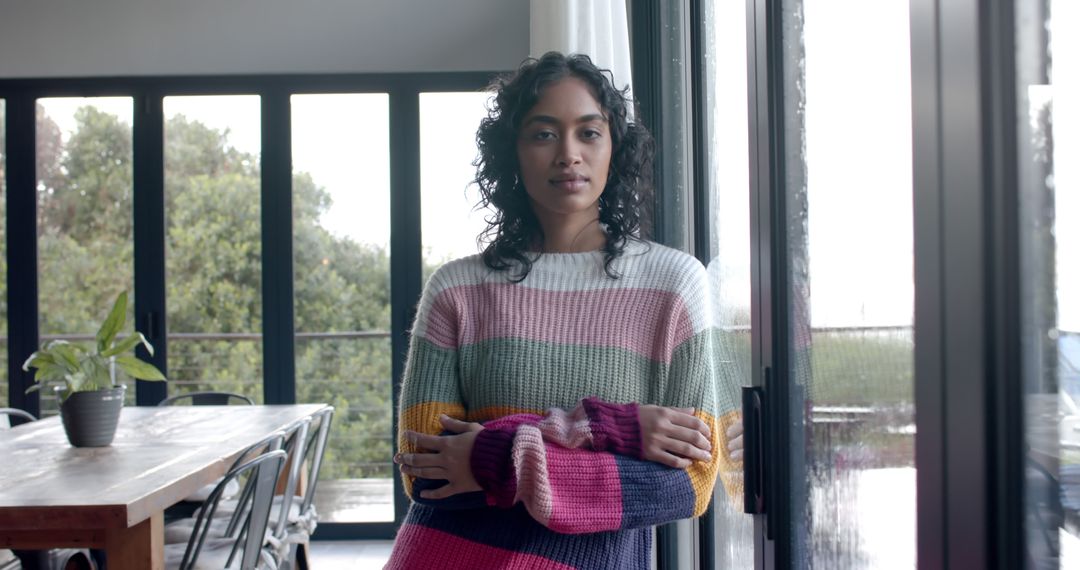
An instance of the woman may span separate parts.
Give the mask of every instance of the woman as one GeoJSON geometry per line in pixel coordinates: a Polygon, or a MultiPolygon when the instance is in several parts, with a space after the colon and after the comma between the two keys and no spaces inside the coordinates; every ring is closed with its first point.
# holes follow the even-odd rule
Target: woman
{"type": "Polygon", "coordinates": [[[477,180],[485,206],[493,209],[483,253],[446,264],[431,277],[420,302],[401,392],[400,468],[413,504],[398,535],[388,568],[647,568],[651,557],[651,526],[701,514],[708,505],[718,471],[736,472],[717,435],[736,419],[734,395],[718,396],[708,278],[701,264],[685,254],[638,238],[640,207],[650,195],[653,144],[646,130],[627,119],[628,100],[587,57],[549,53],[496,83],[496,100],[478,132],[477,180]]]}

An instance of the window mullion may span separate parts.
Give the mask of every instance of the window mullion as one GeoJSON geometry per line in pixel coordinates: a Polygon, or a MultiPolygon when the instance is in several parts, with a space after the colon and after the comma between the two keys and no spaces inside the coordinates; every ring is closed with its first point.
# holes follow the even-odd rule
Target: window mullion
{"type": "MultiPolygon", "coordinates": [[[[164,129],[161,93],[145,92],[134,96],[135,111],[133,118],[133,216],[134,298],[135,330],[143,333],[154,349],[153,357],[140,345],[136,356],[153,364],[168,377],[168,350],[165,302],[166,293],[165,244],[164,155],[164,129]]],[[[168,387],[165,383],[137,381],[136,400],[137,405],[155,405],[167,396],[168,387]]]]}
{"type": "Polygon", "coordinates": [[[261,210],[263,323],[264,383],[264,396],[266,404],[287,404],[296,402],[294,322],[291,129],[290,95],[286,90],[264,90],[261,99],[262,126],[261,131],[261,210]]]}
{"type": "Polygon", "coordinates": [[[23,372],[21,365],[37,349],[39,332],[38,310],[36,171],[35,98],[32,93],[22,92],[6,98],[6,175],[7,209],[6,213],[7,243],[8,361],[9,405],[23,409],[37,416],[40,412],[39,392],[24,393],[33,381],[33,372],[23,372]]]}

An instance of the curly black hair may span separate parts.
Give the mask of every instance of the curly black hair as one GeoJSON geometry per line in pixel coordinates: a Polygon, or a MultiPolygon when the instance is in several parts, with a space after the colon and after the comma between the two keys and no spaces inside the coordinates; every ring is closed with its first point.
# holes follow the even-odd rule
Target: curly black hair
{"type": "Polygon", "coordinates": [[[517,153],[517,140],[523,119],[539,99],[546,86],[570,76],[584,80],[607,118],[612,144],[609,178],[599,200],[599,220],[606,233],[604,270],[611,278],[619,278],[610,264],[624,252],[628,240],[640,240],[646,230],[643,209],[652,203],[654,140],[645,127],[627,117],[633,103],[627,96],[628,89],[620,90],[615,87],[610,71],[599,69],[587,55],[549,52],[538,59],[526,59],[516,72],[496,79],[489,89],[496,93],[488,108],[488,116],[482,120],[476,136],[479,154],[474,164],[481,198],[477,208],[490,208],[495,213],[486,219],[487,227],[477,239],[485,265],[494,270],[506,270],[517,264],[521,269],[514,281],[523,280],[531,270],[533,261],[527,253],[532,247],[543,243],[544,236],[519,176],[520,168],[517,153]]]}

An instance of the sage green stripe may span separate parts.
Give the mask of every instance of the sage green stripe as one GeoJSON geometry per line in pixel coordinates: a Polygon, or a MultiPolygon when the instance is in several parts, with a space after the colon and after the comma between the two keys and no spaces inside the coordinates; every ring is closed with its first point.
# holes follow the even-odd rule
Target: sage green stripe
{"type": "Polygon", "coordinates": [[[506,405],[542,410],[551,407],[570,409],[586,396],[596,396],[607,401],[649,403],[683,407],[698,406],[704,411],[716,415],[714,398],[704,397],[704,391],[715,382],[715,357],[704,351],[713,335],[701,333],[680,345],[671,367],[622,348],[557,344],[523,339],[493,339],[463,348],[461,352],[461,364],[468,380],[462,387],[469,409],[506,405]]]}
{"type": "Polygon", "coordinates": [[[461,397],[458,383],[457,368],[457,351],[440,347],[421,337],[414,336],[405,371],[405,383],[401,396],[402,410],[413,405],[428,402],[461,402],[461,397]]]}
{"type": "Polygon", "coordinates": [[[707,329],[683,342],[676,350],[670,367],[621,348],[569,345],[522,339],[492,339],[464,347],[458,352],[437,346],[416,336],[407,369],[409,387],[401,394],[404,408],[423,402],[462,402],[470,411],[493,406],[507,406],[538,410],[554,407],[570,409],[586,396],[595,396],[607,401],[651,403],[680,407],[696,407],[715,416],[735,410],[738,403],[740,381],[718,363],[716,341],[718,337],[714,329],[707,329]],[[703,395],[711,387],[719,388],[715,398],[703,395]]]}
{"type": "Polygon", "coordinates": [[[702,410],[716,417],[738,409],[741,404],[741,381],[730,364],[721,363],[718,329],[710,328],[696,334],[675,349],[670,372],[672,378],[682,378],[681,382],[671,384],[664,400],[677,407],[700,406],[702,410]],[[704,396],[707,390],[714,390],[715,397],[704,396]],[[703,401],[704,405],[696,404],[703,401]]]}
{"type": "Polygon", "coordinates": [[[586,396],[596,396],[611,402],[647,402],[659,399],[658,383],[648,379],[666,375],[666,366],[622,349],[561,344],[521,339],[488,339],[461,349],[461,366],[467,380],[462,389],[470,410],[492,406],[512,406],[538,410],[554,407],[570,409],[586,396]]]}

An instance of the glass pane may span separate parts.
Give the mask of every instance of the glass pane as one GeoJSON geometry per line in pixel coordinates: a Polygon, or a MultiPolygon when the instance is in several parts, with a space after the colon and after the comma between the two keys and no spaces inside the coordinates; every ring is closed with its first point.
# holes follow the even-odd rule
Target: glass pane
{"type": "Polygon", "coordinates": [[[461,92],[457,93],[420,93],[421,179],[422,235],[424,254],[424,280],[436,267],[449,260],[478,253],[477,238],[485,228],[484,211],[475,209],[480,197],[477,187],[471,184],[475,176],[475,168],[471,165],[478,155],[475,138],[481,119],[486,117],[486,104],[491,95],[485,92],[461,92]]]}
{"type": "MultiPolygon", "coordinates": [[[[750,209],[747,89],[746,19],[744,2],[711,2],[705,4],[705,61],[708,131],[710,135],[708,175],[712,219],[710,225],[710,247],[712,258],[708,265],[719,315],[720,343],[723,381],[738,386],[751,385],[751,335],[750,209]]],[[[720,474],[724,486],[718,485],[714,502],[716,568],[754,568],[753,518],[743,513],[743,500],[739,476],[720,474]]]]}
{"type": "Polygon", "coordinates": [[[188,96],[164,98],[165,175],[168,368],[171,394],[200,390],[215,390],[241,393],[262,401],[263,391],[260,190],[260,101],[258,96],[188,96]]]}
{"type": "Polygon", "coordinates": [[[1027,568],[1041,569],[1075,568],[1080,565],[1080,293],[1080,173],[1075,158],[1080,152],[1080,41],[1072,31],[1080,24],[1080,6],[1069,0],[1042,0],[1017,3],[1017,88],[1022,284],[1023,368],[1027,449],[1025,468],[1026,494],[1027,568]]]}
{"type": "Polygon", "coordinates": [[[7,305],[6,277],[7,273],[6,238],[6,123],[6,100],[0,98],[0,344],[0,401],[4,407],[9,406],[8,381],[7,318],[8,314],[7,305]]]}
{"type": "Polygon", "coordinates": [[[392,354],[390,324],[389,96],[381,93],[292,95],[293,218],[297,396],[299,402],[327,402],[335,406],[334,429],[321,471],[316,506],[321,521],[336,522],[394,521],[392,450],[392,354]]]}
{"type": "Polygon", "coordinates": [[[909,11],[907,0],[859,1],[785,0],[784,5],[784,100],[788,277],[790,379],[793,551],[798,567],[870,569],[916,567],[914,449],[912,191],[909,11]]]}
{"type": "MultiPolygon", "coordinates": [[[[38,99],[36,107],[36,157],[38,212],[38,236],[39,322],[41,342],[59,338],[89,344],[120,293],[126,291],[130,299],[133,295],[133,237],[132,126],[133,103],[130,97],[113,98],[58,98],[38,99]]],[[[43,391],[40,402],[42,415],[57,413],[55,393],[43,391]]],[[[127,401],[134,403],[134,382],[117,370],[118,382],[128,385],[127,401]]],[[[134,331],[133,308],[130,302],[123,335],[134,331]]]]}

